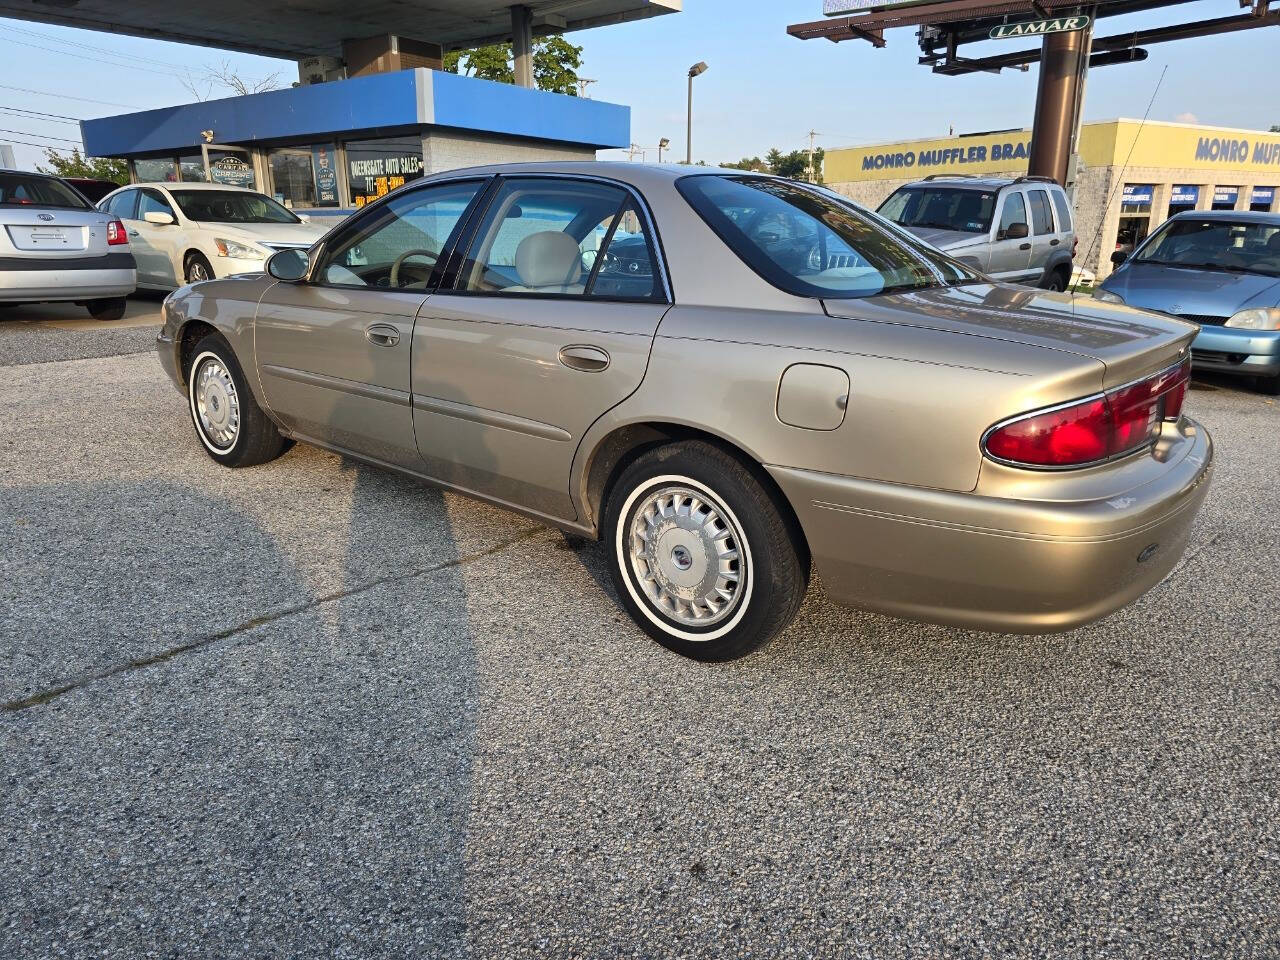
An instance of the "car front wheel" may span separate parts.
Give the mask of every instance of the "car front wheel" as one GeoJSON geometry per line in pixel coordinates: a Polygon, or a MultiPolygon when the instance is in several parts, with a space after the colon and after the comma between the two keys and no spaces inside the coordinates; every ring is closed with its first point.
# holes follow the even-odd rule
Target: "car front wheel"
{"type": "Polygon", "coordinates": [[[690,440],[659,447],[639,456],[618,478],[609,497],[605,523],[613,582],[628,613],[650,636],[673,651],[698,660],[719,661],[741,657],[765,644],[791,624],[803,600],[808,582],[808,558],[799,533],[765,485],[737,458],[710,443],[690,440]]]}
{"type": "Polygon", "coordinates": [[[185,280],[189,284],[213,279],[215,275],[212,268],[206,258],[198,253],[193,253],[188,256],[185,265],[185,280]]]}
{"type": "Polygon", "coordinates": [[[197,344],[187,373],[187,388],[190,412],[198,436],[209,455],[217,462],[232,468],[253,466],[275,459],[291,445],[260,408],[246,382],[242,371],[228,342],[221,334],[211,333],[197,344]]]}

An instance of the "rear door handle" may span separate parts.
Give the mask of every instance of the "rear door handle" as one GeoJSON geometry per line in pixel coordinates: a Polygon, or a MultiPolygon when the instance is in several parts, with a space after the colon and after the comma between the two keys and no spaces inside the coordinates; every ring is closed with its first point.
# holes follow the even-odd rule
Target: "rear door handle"
{"type": "Polygon", "coordinates": [[[1050,241],[1050,246],[1055,246],[1059,245],[1061,241],[1056,238],[1050,241]]]}
{"type": "Polygon", "coordinates": [[[561,363],[569,368],[585,372],[601,372],[609,366],[610,360],[609,354],[601,348],[589,345],[576,344],[563,347],[559,352],[559,359],[561,363]]]}
{"type": "Polygon", "coordinates": [[[399,331],[395,327],[388,324],[377,323],[371,325],[365,329],[365,337],[372,344],[380,346],[393,347],[397,345],[400,339],[399,331]]]}
{"type": "Polygon", "coordinates": [[[1029,243],[1024,243],[1020,245],[1019,249],[1023,251],[1031,250],[1032,245],[1029,243]]]}

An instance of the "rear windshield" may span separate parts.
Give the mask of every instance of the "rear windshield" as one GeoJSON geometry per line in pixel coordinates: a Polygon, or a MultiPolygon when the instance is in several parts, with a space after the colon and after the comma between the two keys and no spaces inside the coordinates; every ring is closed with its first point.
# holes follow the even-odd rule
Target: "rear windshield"
{"type": "Polygon", "coordinates": [[[75,190],[57,179],[19,173],[0,173],[0,205],[13,206],[34,206],[79,209],[90,209],[90,205],[75,190]]]}
{"type": "Polygon", "coordinates": [[[1137,262],[1172,265],[1228,272],[1248,272],[1280,277],[1280,223],[1259,223],[1196,217],[1169,221],[1141,250],[1135,258],[1137,262]]]}
{"type": "Polygon", "coordinates": [[[685,177],[676,184],[683,196],[738,256],[773,285],[796,295],[829,298],[851,298],[979,281],[983,278],[958,262],[916,241],[912,242],[845,201],[795,183],[774,178],[706,175],[685,177]]]}
{"type": "Polygon", "coordinates": [[[245,191],[219,190],[187,190],[175,189],[170,192],[185,216],[192,221],[201,222],[266,224],[271,223],[300,223],[299,218],[275,201],[261,194],[245,191]]]}
{"type": "Polygon", "coordinates": [[[980,234],[989,232],[996,203],[996,192],[934,186],[914,186],[901,188],[882,203],[877,213],[906,227],[942,229],[952,231],[980,234]]]}

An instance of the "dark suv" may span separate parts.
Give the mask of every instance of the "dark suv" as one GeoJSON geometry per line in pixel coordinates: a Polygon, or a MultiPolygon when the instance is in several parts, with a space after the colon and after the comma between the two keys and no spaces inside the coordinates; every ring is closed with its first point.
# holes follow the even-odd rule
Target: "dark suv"
{"type": "Polygon", "coordinates": [[[1076,240],[1070,202],[1063,188],[1047,177],[985,178],[954,176],[934,176],[900,187],[881,204],[877,213],[899,224],[927,242],[996,279],[1038,286],[1050,290],[1065,290],[1070,282],[1076,240]]]}

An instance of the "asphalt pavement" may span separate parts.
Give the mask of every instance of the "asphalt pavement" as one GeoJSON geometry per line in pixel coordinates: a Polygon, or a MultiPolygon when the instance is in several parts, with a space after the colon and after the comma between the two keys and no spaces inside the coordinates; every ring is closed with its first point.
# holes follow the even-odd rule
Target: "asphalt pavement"
{"type": "Polygon", "coordinates": [[[1196,385],[1187,406],[1218,441],[1217,475],[1182,564],[1137,604],[1091,627],[1051,637],[997,636],[898,621],[830,605],[816,583],[794,627],[767,649],[730,665],[686,662],[650,642],[615,606],[601,549],[500,511],[301,445],[266,467],[227,472],[202,453],[181,400],[149,352],[158,301],[140,302],[120,326],[59,314],[0,315],[0,957],[1268,957],[1280,955],[1280,485],[1280,412],[1275,401],[1222,380],[1196,385]]]}

